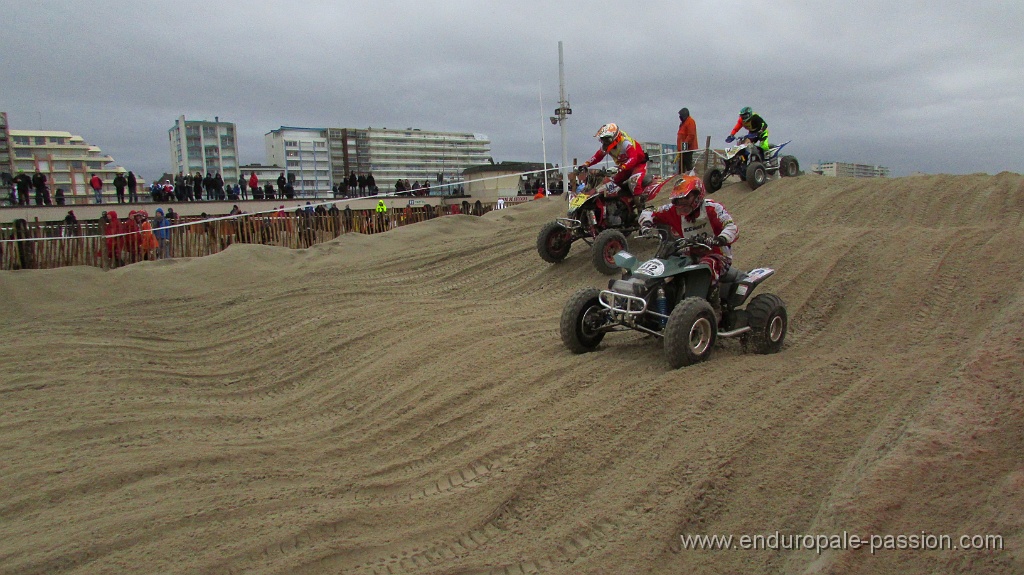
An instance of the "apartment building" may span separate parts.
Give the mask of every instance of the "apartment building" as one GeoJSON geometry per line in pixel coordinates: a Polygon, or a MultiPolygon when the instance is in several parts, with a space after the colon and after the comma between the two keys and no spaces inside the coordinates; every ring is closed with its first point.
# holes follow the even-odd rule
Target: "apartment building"
{"type": "Polygon", "coordinates": [[[225,182],[237,180],[239,175],[238,153],[235,123],[221,122],[217,116],[212,122],[204,120],[187,120],[183,114],[175,122],[173,127],[168,130],[172,170],[177,174],[191,173],[214,174],[220,173],[225,182]]]}
{"type": "Polygon", "coordinates": [[[655,177],[662,177],[666,178],[675,175],[677,172],[676,154],[677,148],[675,144],[666,144],[655,142],[641,142],[641,146],[649,156],[647,171],[648,174],[655,177]]]}
{"type": "Polygon", "coordinates": [[[5,172],[9,174],[14,174],[13,154],[11,148],[7,116],[6,112],[0,112],[0,172],[5,172]]]}
{"type": "Polygon", "coordinates": [[[890,173],[890,169],[883,166],[837,162],[820,162],[810,170],[811,171],[825,176],[840,177],[888,177],[890,173]]]}
{"type": "Polygon", "coordinates": [[[361,175],[372,173],[379,188],[383,190],[392,189],[396,180],[429,181],[432,186],[460,181],[463,170],[472,166],[491,164],[490,142],[486,135],[460,132],[438,132],[410,128],[403,130],[380,128],[355,129],[351,128],[328,128],[327,135],[331,164],[331,176],[334,182],[340,182],[350,173],[361,175]]]}
{"type": "MultiPolygon", "coordinates": [[[[46,176],[51,195],[59,188],[63,189],[67,204],[80,204],[91,203],[94,196],[88,182],[95,173],[104,182],[103,193],[107,202],[115,198],[112,180],[118,172],[127,173],[125,168],[115,165],[112,157],[103,153],[99,147],[88,143],[80,136],[63,131],[37,130],[7,130],[10,144],[11,173],[15,175],[22,171],[30,175],[38,171],[46,176]]],[[[145,183],[137,174],[139,190],[144,189],[145,183]]]]}
{"type": "Polygon", "coordinates": [[[269,165],[284,166],[285,176],[291,181],[296,196],[307,197],[330,197],[332,193],[332,171],[331,158],[328,148],[328,130],[321,128],[282,127],[265,134],[266,158],[269,165]]]}

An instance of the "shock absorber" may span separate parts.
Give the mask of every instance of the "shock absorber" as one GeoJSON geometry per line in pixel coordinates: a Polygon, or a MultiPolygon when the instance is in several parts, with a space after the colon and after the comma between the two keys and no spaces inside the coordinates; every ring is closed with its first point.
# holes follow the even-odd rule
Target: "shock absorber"
{"type": "MultiPolygon", "coordinates": [[[[664,288],[663,287],[659,287],[656,292],[656,298],[655,305],[658,313],[662,314],[663,316],[667,316],[667,300],[664,288]]],[[[660,317],[659,322],[662,327],[666,326],[667,320],[665,317],[660,317]]]]}

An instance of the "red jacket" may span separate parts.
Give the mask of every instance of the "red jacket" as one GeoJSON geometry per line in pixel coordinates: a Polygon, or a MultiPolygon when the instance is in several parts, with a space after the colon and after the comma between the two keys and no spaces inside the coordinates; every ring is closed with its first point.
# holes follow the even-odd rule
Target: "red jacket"
{"type": "Polygon", "coordinates": [[[254,172],[252,173],[248,181],[249,185],[249,187],[254,189],[258,187],[258,179],[254,172]]]}
{"type": "Polygon", "coordinates": [[[621,186],[638,166],[645,164],[647,160],[647,156],[640,144],[627,135],[624,131],[620,131],[619,136],[606,148],[601,148],[586,162],[586,166],[593,166],[607,155],[611,155],[620,170],[611,178],[615,184],[621,186]]]}
{"type": "Polygon", "coordinates": [[[725,237],[728,241],[727,245],[714,247],[711,252],[732,258],[731,247],[738,237],[738,229],[731,216],[721,204],[711,199],[705,199],[702,206],[687,216],[679,216],[672,204],[666,204],[651,212],[646,212],[640,216],[641,224],[645,221],[652,221],[657,224],[665,224],[670,226],[674,234],[678,237],[692,237],[704,234],[712,237],[719,236],[725,237]]]}

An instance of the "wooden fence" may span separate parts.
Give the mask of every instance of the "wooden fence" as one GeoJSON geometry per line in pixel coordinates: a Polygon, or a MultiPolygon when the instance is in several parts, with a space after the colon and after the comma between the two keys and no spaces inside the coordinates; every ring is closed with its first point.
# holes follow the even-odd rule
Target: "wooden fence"
{"type": "Polygon", "coordinates": [[[390,209],[384,215],[372,210],[332,210],[326,213],[298,211],[203,218],[183,216],[175,219],[173,227],[153,230],[159,245],[155,249],[143,250],[140,233],[106,237],[98,220],[78,222],[72,230],[63,222],[29,222],[23,219],[0,226],[0,239],[11,240],[0,242],[0,270],[43,269],[80,265],[94,266],[108,269],[146,260],[183,257],[200,257],[217,253],[236,243],[264,244],[297,249],[332,240],[342,234],[352,232],[371,234],[451,214],[482,215],[494,208],[493,204],[465,201],[460,204],[437,206],[429,205],[390,209]],[[160,239],[161,231],[166,233],[167,239],[160,239]]]}

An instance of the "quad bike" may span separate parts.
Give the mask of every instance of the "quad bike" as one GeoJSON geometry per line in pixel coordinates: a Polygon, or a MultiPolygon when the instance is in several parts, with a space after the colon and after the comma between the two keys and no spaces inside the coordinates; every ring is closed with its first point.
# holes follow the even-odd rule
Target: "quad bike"
{"type": "Polygon", "coordinates": [[[639,185],[632,177],[626,184],[629,191],[639,186],[641,193],[633,195],[628,192],[622,195],[616,194],[617,186],[606,176],[589,177],[585,189],[570,197],[567,216],[548,223],[540,230],[537,240],[537,250],[542,259],[550,263],[558,263],[566,258],[574,241],[582,240],[592,247],[592,262],[597,270],[607,275],[615,274],[619,268],[614,259],[614,255],[621,250],[628,249],[627,237],[639,229],[639,215],[647,203],[655,198],[668,180],[656,179],[648,175],[639,185]]]}
{"type": "Polygon", "coordinates": [[[736,146],[726,148],[723,153],[712,150],[723,162],[724,167],[711,169],[704,176],[705,187],[708,193],[712,193],[720,189],[725,179],[731,175],[736,175],[748,184],[753,191],[765,183],[769,175],[776,173],[785,177],[793,177],[799,174],[799,165],[797,159],[790,155],[779,156],[780,150],[792,140],[779,145],[770,146],[766,152],[750,141],[749,134],[740,139],[736,146]]]}
{"type": "Polygon", "coordinates": [[[667,361],[673,369],[707,360],[718,337],[740,337],[744,348],[762,354],[776,353],[782,348],[788,325],[787,311],[783,301],[774,294],[759,294],[742,307],[755,288],[775,272],[769,268],[758,268],[745,273],[733,266],[720,278],[718,289],[712,289],[712,271],[695,256],[681,255],[681,251],[693,252],[712,249],[706,237],[671,239],[662,231],[662,240],[655,258],[641,263],[630,253],[623,251],[616,254],[615,260],[624,270],[622,279],[610,279],[608,289],[584,288],[575,293],[565,305],[560,322],[561,339],[568,349],[577,354],[594,350],[608,332],[634,330],[662,338],[667,361]]]}

